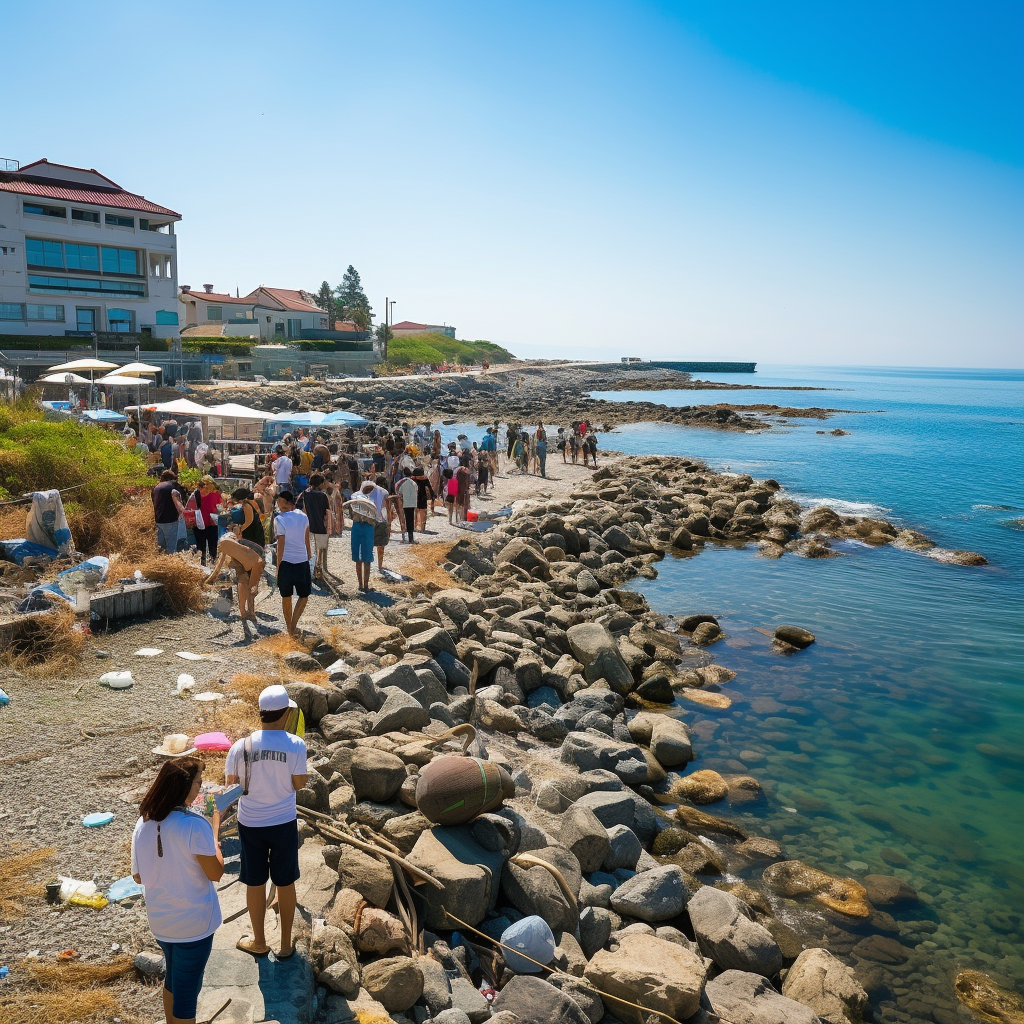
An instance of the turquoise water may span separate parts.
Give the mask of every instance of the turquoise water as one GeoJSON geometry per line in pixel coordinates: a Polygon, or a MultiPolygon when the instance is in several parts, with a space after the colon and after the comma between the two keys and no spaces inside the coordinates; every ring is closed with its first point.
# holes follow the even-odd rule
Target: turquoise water
{"type": "Polygon", "coordinates": [[[723,690],[734,706],[720,711],[685,705],[699,738],[700,766],[752,773],[770,796],[757,825],[784,843],[788,854],[840,874],[896,873],[915,884],[926,908],[901,913],[901,941],[915,950],[892,997],[880,1005],[880,1020],[932,1020],[927,1005],[950,1006],[949,982],[958,967],[979,968],[1024,988],[1024,540],[1024,372],[849,368],[769,367],[762,373],[712,379],[763,384],[813,384],[843,390],[828,392],[617,392],[599,396],[687,405],[728,401],[831,406],[864,412],[800,422],[759,435],[701,430],[662,424],[635,424],[602,436],[603,447],[631,453],[697,455],[716,467],[778,479],[795,499],[860,514],[876,514],[923,531],[944,547],[981,551],[992,565],[969,569],[907,551],[838,544],[842,558],[761,560],[754,549],[708,548],[697,557],[660,561],[658,580],[638,584],[654,608],[670,615],[706,610],[717,614],[729,638],[711,648],[716,660],[739,673],[723,690]],[[817,633],[818,644],[792,657],[772,654],[768,638],[758,631],[784,622],[803,624],[817,633]],[[841,438],[815,433],[838,426],[852,433],[841,438]]]}

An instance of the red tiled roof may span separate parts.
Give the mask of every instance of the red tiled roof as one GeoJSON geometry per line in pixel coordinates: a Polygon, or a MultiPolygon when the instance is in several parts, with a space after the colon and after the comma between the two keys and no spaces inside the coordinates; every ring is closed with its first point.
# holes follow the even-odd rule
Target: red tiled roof
{"type": "Polygon", "coordinates": [[[174,211],[151,202],[141,196],[124,191],[111,191],[83,188],[72,188],[56,185],[47,185],[10,178],[5,175],[9,180],[0,180],[0,190],[15,193],[72,202],[83,203],[179,218],[181,215],[174,211]]]}
{"type": "Polygon", "coordinates": [[[393,330],[401,329],[404,330],[417,330],[426,329],[429,325],[407,321],[403,321],[392,325],[391,326],[393,330]]]}
{"type": "Polygon", "coordinates": [[[319,307],[303,299],[299,290],[272,288],[260,286],[249,295],[250,299],[255,298],[259,292],[263,292],[278,302],[287,310],[307,312],[326,312],[319,307]]]}
{"type": "Polygon", "coordinates": [[[363,330],[352,321],[339,321],[334,322],[333,328],[335,331],[348,332],[360,332],[363,330]]]}
{"type": "Polygon", "coordinates": [[[220,303],[231,303],[240,304],[248,306],[256,304],[251,297],[238,297],[225,294],[210,292],[190,290],[181,292],[182,296],[191,298],[202,299],[209,302],[220,303]]]}

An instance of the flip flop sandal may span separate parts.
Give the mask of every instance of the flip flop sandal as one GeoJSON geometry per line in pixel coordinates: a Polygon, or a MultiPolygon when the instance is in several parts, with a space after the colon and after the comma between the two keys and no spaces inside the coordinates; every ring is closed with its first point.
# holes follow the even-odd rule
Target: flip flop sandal
{"type": "Polygon", "coordinates": [[[259,947],[255,945],[253,937],[244,936],[236,942],[236,948],[242,951],[257,957],[267,956],[271,951],[269,946],[259,947]]]}
{"type": "Polygon", "coordinates": [[[290,960],[293,956],[295,952],[295,945],[293,944],[290,950],[287,954],[282,954],[278,952],[275,952],[275,959],[279,961],[283,961],[290,960]]]}

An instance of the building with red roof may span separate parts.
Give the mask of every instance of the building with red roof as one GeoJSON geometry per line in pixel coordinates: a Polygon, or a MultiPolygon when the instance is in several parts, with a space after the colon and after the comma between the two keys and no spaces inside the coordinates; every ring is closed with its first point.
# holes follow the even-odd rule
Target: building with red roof
{"type": "Polygon", "coordinates": [[[16,161],[0,160],[0,334],[72,336],[115,334],[178,338],[177,265],[175,225],[182,215],[125,189],[98,171],[41,159],[20,167],[16,161]]]}
{"type": "Polygon", "coordinates": [[[402,321],[391,326],[392,332],[395,337],[400,337],[436,333],[442,334],[453,339],[456,337],[456,329],[452,326],[421,323],[410,321],[402,321]]]}
{"type": "Polygon", "coordinates": [[[299,340],[318,333],[328,338],[331,328],[329,313],[317,306],[311,294],[303,290],[287,289],[260,285],[245,296],[216,293],[212,284],[204,284],[201,292],[184,285],[180,288],[178,297],[181,324],[189,330],[190,335],[256,337],[266,341],[299,340]],[[208,333],[197,328],[209,328],[208,333]]]}

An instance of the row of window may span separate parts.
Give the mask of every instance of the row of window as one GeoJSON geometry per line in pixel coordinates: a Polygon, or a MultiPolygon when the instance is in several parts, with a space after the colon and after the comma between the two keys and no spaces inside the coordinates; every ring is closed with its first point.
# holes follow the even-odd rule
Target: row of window
{"type": "MultiPolygon", "coordinates": [[[[67,207],[30,202],[24,202],[22,211],[27,214],[67,220],[67,207]]],[[[105,225],[131,228],[135,228],[135,217],[122,214],[105,213],[103,218],[105,225]]],[[[75,221],[100,224],[100,216],[99,212],[72,208],[70,217],[75,221]]],[[[139,218],[140,230],[167,231],[170,226],[164,222],[154,222],[147,218],[139,218]]]]}
{"type": "Polygon", "coordinates": [[[139,252],[134,249],[79,244],[31,238],[25,239],[28,266],[80,270],[139,276],[139,252]]]}
{"type": "Polygon", "coordinates": [[[28,282],[30,290],[63,293],[98,293],[135,298],[145,297],[146,292],[144,284],[117,280],[66,278],[28,274],[28,282]]]}
{"type": "Polygon", "coordinates": [[[64,305],[25,304],[19,303],[0,303],[0,320],[56,321],[62,323],[65,319],[64,305]]]}

